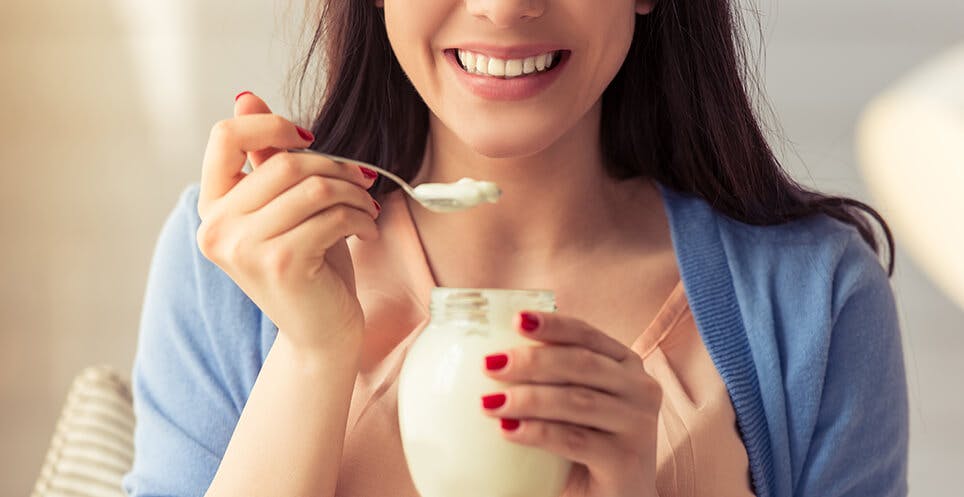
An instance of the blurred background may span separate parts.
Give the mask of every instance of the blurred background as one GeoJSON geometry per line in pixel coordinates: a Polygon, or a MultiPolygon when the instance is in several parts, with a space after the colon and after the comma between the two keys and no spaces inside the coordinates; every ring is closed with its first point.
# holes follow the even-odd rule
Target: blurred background
{"type": "MultiPolygon", "coordinates": [[[[231,114],[234,94],[249,89],[263,97],[276,112],[295,116],[284,92],[288,70],[304,48],[298,41],[301,18],[297,2],[94,0],[87,2],[55,2],[51,0],[4,0],[0,24],[0,215],[0,423],[0,496],[29,495],[72,378],[88,364],[110,364],[125,372],[130,370],[147,270],[158,231],[182,189],[199,178],[200,163],[210,125],[231,114]]],[[[766,56],[761,62],[763,82],[785,139],[774,137],[774,145],[795,177],[811,186],[868,201],[886,212],[891,199],[872,196],[873,168],[859,168],[854,132],[864,108],[874,97],[930,57],[964,40],[964,3],[954,0],[873,0],[835,1],[759,0],[755,6],[760,13],[766,56]]],[[[964,403],[959,386],[964,374],[964,311],[936,286],[902,247],[899,232],[897,266],[893,280],[902,324],[912,407],[910,484],[912,496],[953,495],[964,460],[964,403]]],[[[948,230],[962,230],[961,224],[943,226],[948,230]]]]}

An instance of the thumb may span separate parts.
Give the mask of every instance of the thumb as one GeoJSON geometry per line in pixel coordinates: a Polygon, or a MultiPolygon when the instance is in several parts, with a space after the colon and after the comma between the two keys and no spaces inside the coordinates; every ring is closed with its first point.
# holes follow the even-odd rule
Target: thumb
{"type": "MultiPolygon", "coordinates": [[[[252,114],[271,114],[272,112],[266,103],[259,97],[249,91],[245,91],[236,96],[234,107],[234,117],[252,114]]],[[[254,168],[259,166],[269,158],[281,150],[277,148],[272,147],[258,151],[248,152],[248,160],[254,168]]]]}

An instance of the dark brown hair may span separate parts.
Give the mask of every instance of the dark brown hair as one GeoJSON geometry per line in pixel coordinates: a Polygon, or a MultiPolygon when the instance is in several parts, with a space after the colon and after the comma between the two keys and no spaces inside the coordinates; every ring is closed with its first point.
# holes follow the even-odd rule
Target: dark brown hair
{"type": "MultiPolygon", "coordinates": [[[[602,96],[601,140],[609,174],[615,178],[650,177],[675,190],[701,197],[718,211],[738,221],[755,225],[772,225],[822,213],[855,227],[865,241],[879,254],[876,233],[866,214],[876,220],[885,235],[889,255],[888,274],[894,273],[894,241],[888,225],[873,208],[857,200],[808,190],[787,175],[767,142],[750,96],[750,84],[757,82],[748,60],[742,19],[729,0],[658,0],[651,14],[636,16],[634,39],[625,62],[602,96]]],[[[383,12],[370,0],[326,0],[313,20],[315,28],[300,68],[297,90],[300,103],[307,75],[321,70],[327,75],[321,86],[312,87],[311,109],[322,108],[312,117],[311,130],[318,138],[311,148],[379,164],[410,180],[416,174],[422,158],[428,130],[428,110],[396,60],[387,37],[383,12]],[[321,60],[315,58],[319,44],[325,48],[321,60]]],[[[390,183],[379,183],[375,193],[384,193],[394,188],[390,183]]]]}

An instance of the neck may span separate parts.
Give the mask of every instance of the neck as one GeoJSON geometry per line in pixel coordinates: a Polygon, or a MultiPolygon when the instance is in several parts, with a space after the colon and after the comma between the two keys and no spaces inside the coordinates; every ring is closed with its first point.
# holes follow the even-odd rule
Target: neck
{"type": "Polygon", "coordinates": [[[494,181],[504,192],[497,204],[486,204],[463,212],[438,215],[413,206],[412,213],[430,257],[442,250],[465,255],[467,261],[497,261],[505,266],[513,264],[537,272],[548,269],[571,254],[594,253],[626,241],[627,236],[645,238],[654,217],[663,215],[659,194],[652,183],[640,180],[617,181],[607,176],[599,137],[600,107],[598,103],[574,128],[542,152],[526,157],[496,158],[480,155],[463,143],[433,117],[424,161],[415,182],[450,182],[465,177],[494,181]]]}

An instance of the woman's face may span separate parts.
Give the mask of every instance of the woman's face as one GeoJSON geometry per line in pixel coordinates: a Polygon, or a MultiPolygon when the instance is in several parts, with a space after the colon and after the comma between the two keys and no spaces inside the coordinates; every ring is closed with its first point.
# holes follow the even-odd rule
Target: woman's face
{"type": "Polygon", "coordinates": [[[489,157],[521,157],[538,153],[554,143],[577,123],[596,104],[624,61],[632,39],[636,13],[646,14],[652,9],[652,0],[384,0],[387,33],[394,51],[402,67],[427,105],[442,124],[476,152],[489,157]]]}

